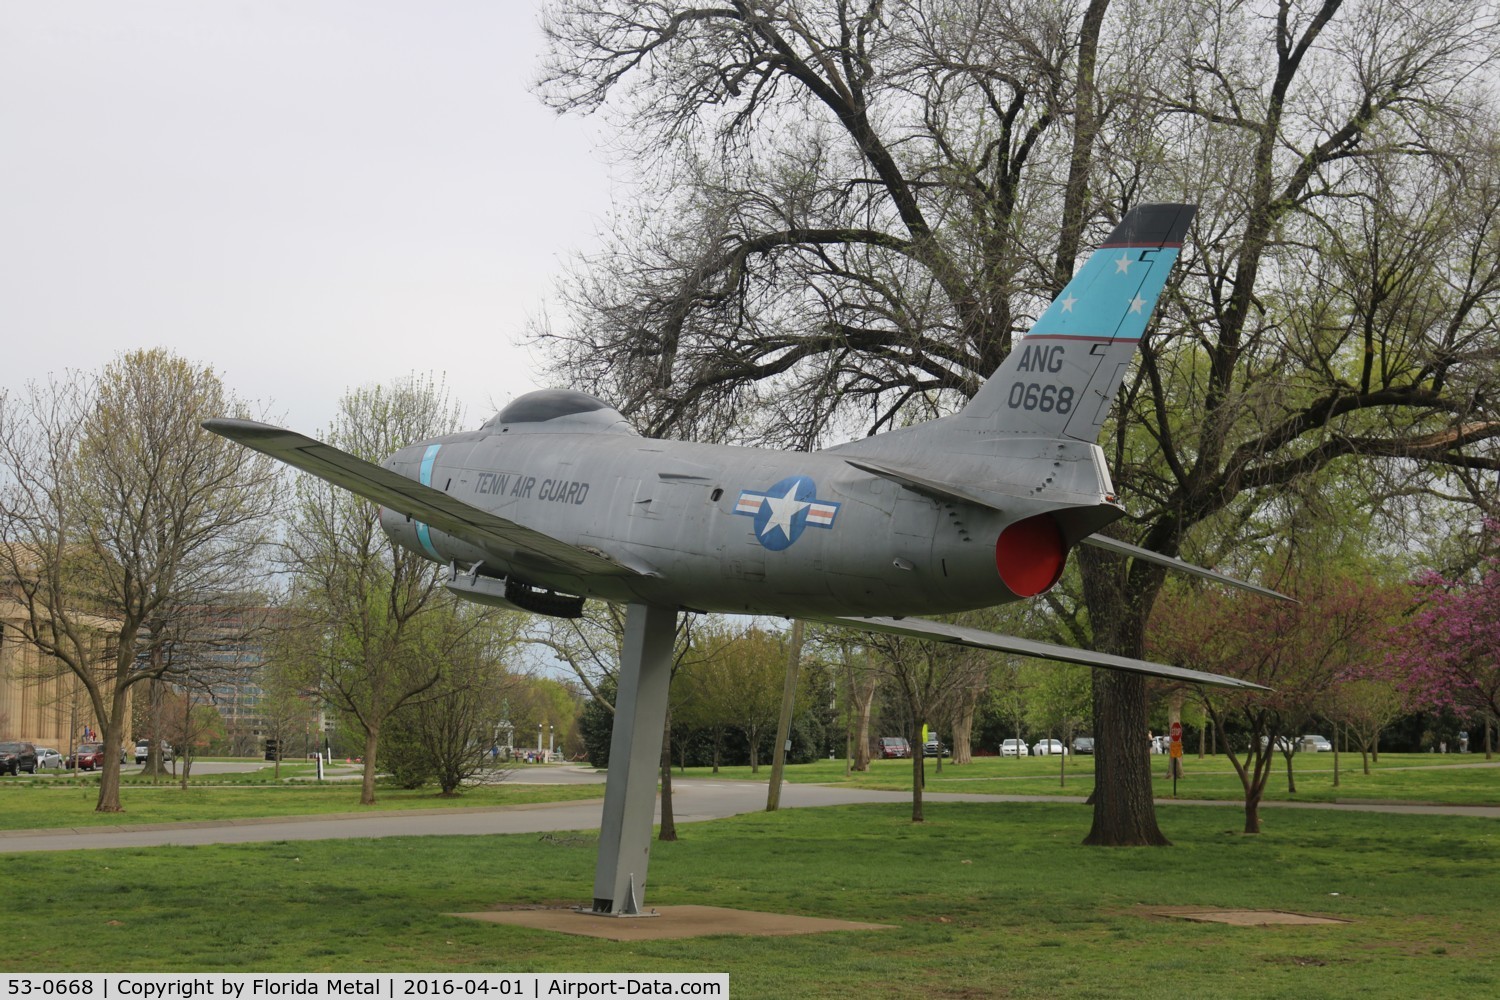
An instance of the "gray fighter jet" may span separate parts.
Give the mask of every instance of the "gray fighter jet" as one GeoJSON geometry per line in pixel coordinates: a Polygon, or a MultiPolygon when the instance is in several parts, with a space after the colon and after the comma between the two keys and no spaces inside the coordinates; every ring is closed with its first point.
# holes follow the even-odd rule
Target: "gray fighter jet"
{"type": "Polygon", "coordinates": [[[577,616],[587,598],[629,604],[594,910],[614,914],[637,912],[644,885],[673,630],[678,612],[720,612],[794,617],[1212,685],[1254,687],[1232,678],[910,617],[963,611],[1036,596],[1055,584],[1074,545],[1092,544],[1274,596],[1274,592],[1095,534],[1123,515],[1097,437],[1175,260],[1195,207],[1160,204],[1137,207],[1126,216],[969,403],[956,415],[815,452],[789,452],[641,438],[617,410],[581,392],[547,389],[520,397],[475,431],[410,444],[379,467],[300,434],[253,422],[215,419],[205,427],[379,503],[383,528],[395,544],[448,567],[448,587],[462,598],[546,615],[577,616]]]}

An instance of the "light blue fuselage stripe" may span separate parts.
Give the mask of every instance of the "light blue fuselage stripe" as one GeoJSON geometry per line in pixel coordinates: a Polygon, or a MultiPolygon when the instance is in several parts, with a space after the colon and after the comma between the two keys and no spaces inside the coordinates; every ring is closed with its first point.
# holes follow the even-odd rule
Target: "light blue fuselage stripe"
{"type": "Polygon", "coordinates": [[[431,444],[426,449],[420,465],[419,482],[425,486],[431,486],[431,478],[436,456],[441,448],[441,444],[431,444]]]}
{"type": "MultiPolygon", "coordinates": [[[[441,447],[441,444],[430,444],[425,451],[420,465],[419,476],[419,482],[425,486],[430,486],[433,469],[436,457],[441,447]]],[[[441,561],[441,557],[433,545],[431,540],[429,526],[423,522],[417,522],[416,531],[419,542],[427,553],[435,560],[441,561]]]]}

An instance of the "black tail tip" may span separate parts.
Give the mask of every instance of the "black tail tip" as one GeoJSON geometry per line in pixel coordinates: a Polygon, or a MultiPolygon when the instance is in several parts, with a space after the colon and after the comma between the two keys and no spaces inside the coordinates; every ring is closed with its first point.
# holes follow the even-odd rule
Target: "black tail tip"
{"type": "Polygon", "coordinates": [[[1136,206],[1129,211],[1101,246],[1180,246],[1197,208],[1191,204],[1156,203],[1136,206]]]}

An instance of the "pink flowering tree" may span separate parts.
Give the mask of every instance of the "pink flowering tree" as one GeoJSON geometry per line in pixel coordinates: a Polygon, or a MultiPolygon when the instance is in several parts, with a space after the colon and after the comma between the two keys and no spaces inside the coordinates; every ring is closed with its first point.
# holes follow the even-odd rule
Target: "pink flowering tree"
{"type": "Polygon", "coordinates": [[[1241,782],[1245,794],[1244,833],[1260,832],[1258,809],[1279,754],[1284,759],[1289,791],[1296,792],[1292,762],[1295,738],[1312,719],[1326,715],[1336,690],[1354,670],[1381,659],[1378,648],[1385,635],[1384,621],[1390,607],[1385,590],[1365,576],[1328,574],[1283,582],[1282,589],[1300,599],[1295,604],[1201,586],[1176,589],[1159,600],[1152,617],[1149,648],[1158,658],[1189,667],[1227,674],[1265,685],[1270,691],[1200,689],[1201,699],[1218,732],[1225,734],[1225,751],[1241,782]],[[1237,729],[1238,739],[1228,738],[1237,729]]]}
{"type": "MultiPolygon", "coordinates": [[[[1417,704],[1470,716],[1477,715],[1490,722],[1500,718],[1500,556],[1491,556],[1475,578],[1450,580],[1435,572],[1426,573],[1415,581],[1426,599],[1419,610],[1391,633],[1393,665],[1404,674],[1403,686],[1417,704]]],[[[1490,524],[1492,533],[1500,538],[1500,524],[1490,524]]],[[[1493,751],[1487,740],[1486,756],[1493,751]]]]}

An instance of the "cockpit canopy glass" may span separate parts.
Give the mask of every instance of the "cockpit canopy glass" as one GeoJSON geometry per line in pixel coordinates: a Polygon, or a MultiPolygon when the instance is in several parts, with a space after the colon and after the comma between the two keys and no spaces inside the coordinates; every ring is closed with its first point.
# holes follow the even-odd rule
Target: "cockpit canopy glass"
{"type": "Polygon", "coordinates": [[[554,389],[531,392],[514,400],[483,425],[484,430],[496,432],[512,427],[518,430],[587,430],[595,432],[636,433],[618,411],[593,396],[573,390],[554,389]]]}

